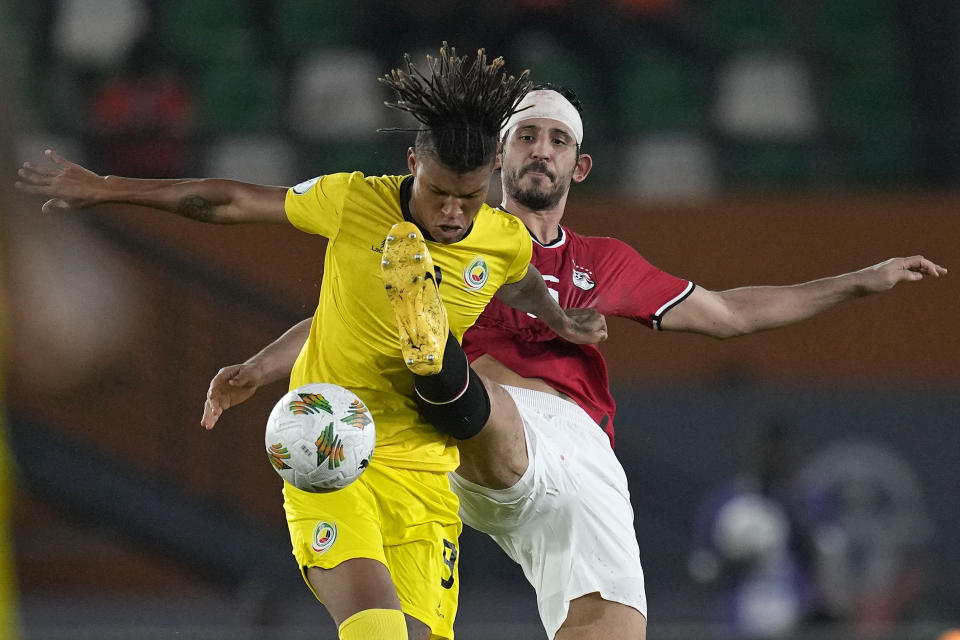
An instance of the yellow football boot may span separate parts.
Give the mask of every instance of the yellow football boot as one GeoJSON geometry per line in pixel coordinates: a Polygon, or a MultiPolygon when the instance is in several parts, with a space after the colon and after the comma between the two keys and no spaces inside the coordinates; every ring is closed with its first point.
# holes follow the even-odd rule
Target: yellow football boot
{"type": "Polygon", "coordinates": [[[433,263],[421,232],[413,223],[405,221],[393,226],[386,238],[383,251],[382,274],[387,295],[394,309],[399,331],[401,351],[407,367],[414,373],[420,375],[435,375],[441,371],[444,351],[449,331],[446,311],[439,294],[433,263]]]}

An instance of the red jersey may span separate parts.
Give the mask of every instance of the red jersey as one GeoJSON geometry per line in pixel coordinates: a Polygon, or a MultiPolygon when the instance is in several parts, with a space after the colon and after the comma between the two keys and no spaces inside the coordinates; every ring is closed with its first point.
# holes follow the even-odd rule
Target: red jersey
{"type": "MultiPolygon", "coordinates": [[[[604,315],[631,318],[657,330],[664,313],[687,297],[694,289],[694,283],[670,275],[654,267],[629,245],[613,238],[582,236],[560,226],[560,237],[549,245],[542,245],[534,238],[531,263],[539,270],[552,294],[563,308],[593,308],[604,315]]],[[[616,406],[610,391],[606,363],[596,345],[575,345],[561,338],[537,318],[514,309],[494,297],[473,326],[463,336],[463,347],[471,361],[484,354],[490,355],[521,376],[541,378],[553,388],[567,395],[586,411],[605,431],[613,444],[614,437],[613,422],[616,406]]]]}

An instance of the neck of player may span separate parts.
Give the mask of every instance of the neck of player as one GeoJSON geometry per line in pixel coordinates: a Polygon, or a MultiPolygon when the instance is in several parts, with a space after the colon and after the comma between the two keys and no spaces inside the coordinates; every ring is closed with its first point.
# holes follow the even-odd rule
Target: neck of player
{"type": "Polygon", "coordinates": [[[559,226],[562,218],[566,201],[566,194],[557,205],[545,210],[535,210],[525,206],[505,193],[501,208],[521,219],[533,236],[540,244],[548,245],[558,239],[560,232],[559,226]]]}

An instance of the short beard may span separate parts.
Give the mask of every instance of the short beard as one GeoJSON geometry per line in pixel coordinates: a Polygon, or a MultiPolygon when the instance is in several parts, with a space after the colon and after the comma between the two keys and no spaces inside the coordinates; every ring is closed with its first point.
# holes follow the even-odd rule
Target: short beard
{"type": "Polygon", "coordinates": [[[550,209],[557,205],[566,193],[569,187],[569,181],[564,188],[558,187],[549,191],[545,191],[534,189],[522,189],[519,185],[519,181],[513,173],[502,175],[506,191],[511,198],[523,206],[535,211],[540,211],[550,209]]]}

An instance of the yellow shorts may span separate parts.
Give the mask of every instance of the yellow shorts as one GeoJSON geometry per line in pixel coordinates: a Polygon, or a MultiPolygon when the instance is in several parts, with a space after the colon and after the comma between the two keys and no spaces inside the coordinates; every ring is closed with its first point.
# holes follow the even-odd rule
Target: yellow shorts
{"type": "Polygon", "coordinates": [[[452,638],[459,589],[457,541],[462,528],[458,513],[458,499],[450,489],[446,472],[408,470],[372,464],[356,482],[341,490],[321,494],[304,492],[284,483],[284,503],[294,554],[305,580],[307,567],[332,568],[349,559],[368,558],[382,562],[390,572],[404,612],[430,627],[433,638],[452,638]]]}

